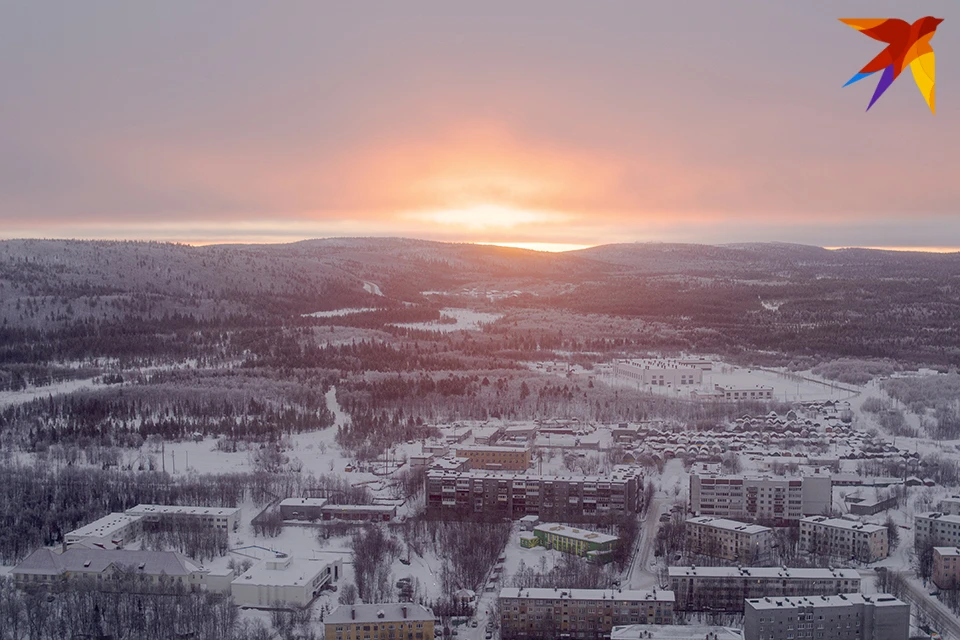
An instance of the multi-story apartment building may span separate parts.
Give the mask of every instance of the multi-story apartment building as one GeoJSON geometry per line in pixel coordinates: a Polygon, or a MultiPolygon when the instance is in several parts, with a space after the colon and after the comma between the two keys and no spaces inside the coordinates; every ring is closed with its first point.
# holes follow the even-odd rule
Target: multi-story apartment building
{"type": "Polygon", "coordinates": [[[761,566],[771,563],[774,531],[768,527],[725,519],[700,516],[687,519],[685,525],[686,544],[688,552],[761,566]]]}
{"type": "Polygon", "coordinates": [[[562,476],[527,474],[513,472],[473,471],[458,472],[441,470],[428,470],[425,481],[428,511],[434,515],[447,514],[463,516],[474,514],[488,516],[518,518],[528,515],[538,515],[541,520],[570,522],[618,517],[638,512],[642,478],[634,468],[618,467],[610,475],[594,476],[576,475],[562,476]]]}
{"type": "Polygon", "coordinates": [[[435,618],[432,610],[419,604],[407,603],[372,604],[340,605],[324,618],[324,640],[433,640],[435,618]]]}
{"type": "Polygon", "coordinates": [[[832,595],[859,592],[861,580],[859,573],[853,569],[758,567],[730,567],[672,566],[668,569],[669,584],[676,597],[675,611],[742,612],[745,599],[778,596],[832,595]]]}
{"type": "Polygon", "coordinates": [[[690,509],[698,515],[772,521],[797,521],[806,515],[819,515],[829,510],[832,500],[832,480],[828,474],[813,474],[798,478],[779,477],[766,475],[748,476],[740,475],[690,474],[690,509]]]}
{"type": "Polygon", "coordinates": [[[563,637],[587,640],[598,640],[609,637],[613,626],[636,624],[673,624],[673,593],[669,591],[640,591],[591,589],[517,588],[505,588],[500,591],[499,600],[501,615],[501,640],[512,640],[516,639],[535,640],[546,637],[563,637]]]}
{"type": "Polygon", "coordinates": [[[941,500],[939,507],[939,511],[948,515],[960,515],[960,495],[952,495],[941,500]]]}
{"type": "Polygon", "coordinates": [[[555,523],[548,523],[534,526],[531,539],[538,545],[587,558],[588,560],[602,564],[613,560],[613,552],[618,542],[618,537],[611,535],[590,531],[555,523]]]}
{"type": "Polygon", "coordinates": [[[829,518],[822,516],[804,518],[800,522],[800,548],[808,552],[822,554],[844,559],[854,558],[863,562],[871,562],[888,557],[888,533],[886,527],[842,518],[829,518]]]}
{"type": "Polygon", "coordinates": [[[960,548],[956,547],[935,547],[933,551],[933,569],[932,578],[934,583],[941,589],[946,589],[950,590],[960,588],[960,548]]]}
{"type": "Polygon", "coordinates": [[[926,544],[930,544],[934,546],[960,546],[960,515],[951,515],[940,512],[928,512],[915,515],[915,544],[919,548],[926,544]]]}
{"type": "Polygon", "coordinates": [[[684,365],[675,360],[650,359],[650,360],[619,361],[614,364],[613,371],[617,377],[625,378],[640,384],[658,386],[668,386],[675,387],[695,385],[701,384],[703,379],[703,367],[684,365]]]}
{"type": "Polygon", "coordinates": [[[745,600],[744,613],[744,640],[908,640],[910,624],[910,605],[888,594],[865,595],[861,594],[842,594],[834,596],[815,596],[791,598],[766,598],[745,600]]]}
{"type": "Polygon", "coordinates": [[[455,455],[460,458],[465,458],[469,460],[471,469],[526,471],[530,467],[531,452],[529,447],[485,446],[474,446],[455,446],[455,455]]]}
{"type": "Polygon", "coordinates": [[[239,523],[241,508],[229,508],[171,505],[140,504],[126,511],[127,515],[142,516],[144,524],[155,524],[160,523],[171,526],[182,525],[193,525],[229,531],[235,530],[239,523]]]}

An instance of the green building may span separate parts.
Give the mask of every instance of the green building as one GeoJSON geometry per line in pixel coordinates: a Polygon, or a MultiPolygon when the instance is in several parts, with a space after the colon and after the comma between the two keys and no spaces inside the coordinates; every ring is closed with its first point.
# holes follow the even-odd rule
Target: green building
{"type": "Polygon", "coordinates": [[[592,562],[605,563],[613,560],[613,552],[618,543],[618,538],[614,536],[585,530],[554,523],[546,523],[534,527],[532,534],[528,532],[521,533],[521,546],[528,548],[535,546],[543,546],[547,548],[584,557],[592,562]]]}

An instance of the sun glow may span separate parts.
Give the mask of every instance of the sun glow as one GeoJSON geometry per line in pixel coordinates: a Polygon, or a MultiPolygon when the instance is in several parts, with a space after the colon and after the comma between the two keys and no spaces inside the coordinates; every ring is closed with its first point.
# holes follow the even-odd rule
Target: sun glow
{"type": "Polygon", "coordinates": [[[475,242],[474,244],[499,246],[503,247],[524,249],[543,252],[563,252],[579,250],[588,248],[594,245],[542,242],[475,242]]]}
{"type": "Polygon", "coordinates": [[[535,224],[561,223],[567,220],[569,216],[555,212],[537,211],[513,208],[506,206],[485,204],[467,207],[412,213],[411,217],[427,222],[448,226],[452,226],[471,231],[478,231],[494,229],[511,229],[521,226],[535,224]]]}

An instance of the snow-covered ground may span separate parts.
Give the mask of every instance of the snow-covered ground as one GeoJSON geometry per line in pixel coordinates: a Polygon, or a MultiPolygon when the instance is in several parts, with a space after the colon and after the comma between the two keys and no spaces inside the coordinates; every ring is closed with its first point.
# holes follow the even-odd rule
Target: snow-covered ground
{"type": "Polygon", "coordinates": [[[71,393],[80,390],[103,386],[92,378],[69,380],[48,385],[31,387],[17,391],[6,391],[0,392],[0,408],[24,403],[39,398],[71,393]]]}
{"type": "Polygon", "coordinates": [[[434,321],[414,323],[399,323],[393,326],[405,328],[440,332],[444,333],[462,330],[479,330],[482,325],[491,323],[501,318],[503,314],[483,312],[460,308],[446,308],[441,310],[441,318],[454,318],[456,323],[434,321]]]}
{"type": "Polygon", "coordinates": [[[319,318],[338,317],[354,314],[376,311],[379,309],[367,307],[369,308],[346,308],[333,310],[313,312],[314,313],[303,314],[304,317],[315,317],[319,318]]]}

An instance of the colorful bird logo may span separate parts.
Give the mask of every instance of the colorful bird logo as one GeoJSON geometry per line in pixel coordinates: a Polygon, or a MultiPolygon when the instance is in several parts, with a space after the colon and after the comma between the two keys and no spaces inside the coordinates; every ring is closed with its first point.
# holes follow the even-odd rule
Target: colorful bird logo
{"type": "Polygon", "coordinates": [[[885,49],[848,81],[844,86],[850,85],[879,71],[883,73],[868,107],[867,112],[906,67],[910,66],[913,76],[931,111],[935,114],[935,54],[930,42],[943,19],[927,16],[911,24],[899,19],[839,19],[844,23],[870,37],[888,45],[885,49]]]}

